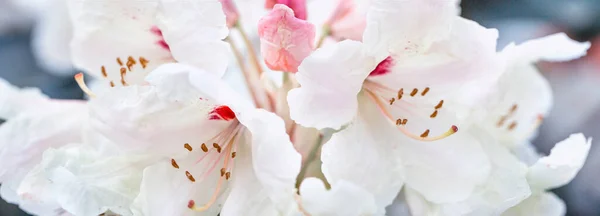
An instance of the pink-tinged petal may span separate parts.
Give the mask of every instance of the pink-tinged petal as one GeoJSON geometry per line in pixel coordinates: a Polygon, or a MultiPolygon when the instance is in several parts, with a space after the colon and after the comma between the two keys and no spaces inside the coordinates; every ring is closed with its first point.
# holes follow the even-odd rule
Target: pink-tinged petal
{"type": "Polygon", "coordinates": [[[235,26],[238,21],[239,17],[239,13],[235,4],[232,0],[220,0],[221,4],[222,4],[223,12],[225,13],[227,26],[230,28],[234,26],[235,26]]]}
{"type": "Polygon", "coordinates": [[[340,0],[337,6],[329,20],[324,24],[329,27],[330,35],[337,40],[351,39],[352,40],[361,41],[363,33],[366,27],[366,13],[358,10],[356,3],[352,0],[340,0]]]}
{"type": "Polygon", "coordinates": [[[277,4],[270,13],[259,21],[259,36],[261,40],[261,52],[266,64],[270,69],[274,70],[290,72],[297,72],[300,64],[312,51],[314,48],[315,28],[312,24],[300,19],[294,17],[294,11],[288,7],[282,4],[277,4]]]}
{"type": "Polygon", "coordinates": [[[296,18],[304,20],[308,19],[307,18],[306,0],[266,0],[265,4],[265,8],[269,9],[273,9],[274,8],[276,4],[282,4],[287,6],[293,10],[296,18]]]}

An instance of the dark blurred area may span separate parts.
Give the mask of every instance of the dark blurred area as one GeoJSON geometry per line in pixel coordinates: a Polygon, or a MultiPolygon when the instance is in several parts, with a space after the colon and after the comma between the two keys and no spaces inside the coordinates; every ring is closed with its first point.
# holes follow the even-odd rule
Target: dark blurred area
{"type": "MultiPolygon", "coordinates": [[[[462,0],[462,15],[474,20],[487,27],[500,29],[499,50],[512,41],[519,43],[525,40],[564,31],[571,37],[580,41],[592,41],[592,47],[587,56],[579,60],[563,63],[543,63],[538,65],[551,84],[554,92],[554,107],[542,126],[538,137],[534,142],[538,149],[547,154],[556,142],[560,141],[572,133],[583,132],[586,136],[600,138],[600,0],[462,0]]],[[[31,36],[32,22],[21,22],[8,13],[6,0],[0,0],[0,26],[5,22],[15,22],[15,26],[0,32],[0,76],[17,86],[36,86],[52,98],[62,98],[81,99],[83,95],[71,75],[59,76],[53,75],[36,65],[31,47],[31,36]]],[[[555,191],[567,203],[568,215],[600,215],[600,148],[593,144],[587,163],[572,183],[555,191]]],[[[15,216],[28,215],[19,211],[16,206],[0,203],[0,216],[15,216]]]]}

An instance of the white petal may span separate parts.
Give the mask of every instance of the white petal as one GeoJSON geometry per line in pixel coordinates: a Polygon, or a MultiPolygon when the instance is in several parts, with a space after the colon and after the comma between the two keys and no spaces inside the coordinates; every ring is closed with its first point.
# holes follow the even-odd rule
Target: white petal
{"type": "Polygon", "coordinates": [[[240,114],[238,117],[239,121],[246,127],[251,134],[251,143],[250,141],[252,156],[252,166],[257,179],[266,194],[279,212],[284,212],[291,208],[290,205],[295,190],[294,185],[301,166],[301,156],[295,149],[289,137],[286,133],[284,123],[282,119],[274,114],[261,109],[253,109],[240,114]]]}
{"type": "Polygon", "coordinates": [[[95,152],[80,146],[74,146],[57,149],[50,149],[45,152],[43,160],[40,165],[42,172],[31,172],[24,181],[33,184],[22,184],[17,192],[21,195],[28,194],[32,196],[36,196],[36,184],[43,183],[44,187],[50,187],[53,195],[62,208],[75,215],[97,215],[109,210],[120,215],[130,215],[129,206],[137,194],[143,168],[149,165],[154,159],[141,156],[102,157],[95,152]]]}
{"type": "Polygon", "coordinates": [[[564,185],[571,181],[583,166],[588,155],[591,144],[591,139],[586,140],[583,134],[573,134],[568,138],[556,144],[552,149],[549,156],[540,158],[535,164],[531,166],[527,178],[532,188],[543,189],[553,189],[564,185]]]}
{"type": "Polygon", "coordinates": [[[12,85],[5,80],[0,78],[0,92],[3,92],[0,95],[0,104],[3,104],[0,107],[0,118],[5,120],[15,116],[20,113],[27,111],[35,110],[39,105],[48,101],[48,97],[41,93],[40,89],[34,88],[26,88],[20,89],[17,87],[12,85]]]}
{"type": "Polygon", "coordinates": [[[357,95],[362,88],[363,82],[368,75],[376,66],[374,59],[366,56],[360,42],[346,40],[336,44],[329,45],[317,50],[305,59],[299,67],[299,71],[295,76],[302,87],[291,90],[288,94],[288,101],[290,108],[290,114],[291,118],[301,125],[309,127],[314,127],[318,129],[327,128],[339,129],[343,125],[349,122],[356,115],[357,109],[357,95]]]}
{"type": "Polygon", "coordinates": [[[45,10],[41,10],[42,16],[40,20],[39,18],[36,26],[33,30],[32,40],[32,44],[37,61],[41,65],[50,72],[59,75],[68,75],[73,73],[73,69],[69,45],[71,41],[73,33],[72,27],[67,9],[67,5],[66,0],[57,0],[53,1],[49,1],[44,4],[45,10]]]}
{"type": "Polygon", "coordinates": [[[316,178],[308,178],[303,180],[302,184],[300,187],[300,193],[302,197],[302,208],[308,213],[313,216],[331,216],[376,215],[377,209],[373,196],[367,191],[349,182],[343,180],[339,181],[329,190],[326,189],[324,183],[320,180],[316,178]]]}
{"type": "Polygon", "coordinates": [[[533,195],[521,203],[517,206],[510,209],[506,212],[501,215],[503,216],[564,216],[566,212],[566,207],[564,202],[558,197],[554,194],[550,192],[544,192],[533,195]]]}
{"type": "Polygon", "coordinates": [[[323,162],[322,168],[323,172],[330,183],[334,185],[341,181],[346,181],[363,188],[374,195],[378,211],[382,211],[386,206],[390,205],[399,192],[404,182],[404,177],[402,167],[402,162],[397,152],[399,147],[398,138],[401,134],[386,120],[372,103],[368,101],[362,101],[358,117],[345,129],[337,133],[323,146],[321,158],[323,162]]]}
{"type": "Polygon", "coordinates": [[[375,55],[378,62],[388,57],[391,53],[398,54],[415,51],[418,52],[428,47],[432,43],[447,36],[451,28],[452,18],[456,16],[457,4],[455,0],[447,1],[428,0],[414,1],[405,1],[384,0],[380,1],[373,1],[368,12],[367,19],[367,25],[363,38],[364,43],[369,49],[370,54],[375,55]]]}
{"type": "Polygon", "coordinates": [[[481,146],[481,141],[468,134],[467,132],[459,132],[444,139],[431,142],[416,141],[406,137],[397,141],[400,154],[404,163],[406,175],[406,186],[411,188],[422,194],[425,198],[431,202],[438,203],[457,202],[465,199],[472,193],[476,186],[483,184],[490,174],[491,165],[488,157],[481,146]]]}
{"type": "Polygon", "coordinates": [[[547,61],[567,61],[579,58],[585,55],[587,50],[591,46],[590,42],[581,43],[570,39],[564,32],[555,34],[540,38],[527,41],[517,46],[511,45],[507,46],[502,52],[511,61],[516,61],[532,63],[542,60],[547,61]]]}
{"type": "Polygon", "coordinates": [[[228,29],[225,20],[225,15],[218,0],[183,1],[161,0],[159,7],[159,12],[157,16],[158,24],[170,48],[174,58],[179,62],[186,63],[216,74],[219,76],[223,75],[229,62],[229,46],[226,42],[222,41],[228,34],[228,29]]]}

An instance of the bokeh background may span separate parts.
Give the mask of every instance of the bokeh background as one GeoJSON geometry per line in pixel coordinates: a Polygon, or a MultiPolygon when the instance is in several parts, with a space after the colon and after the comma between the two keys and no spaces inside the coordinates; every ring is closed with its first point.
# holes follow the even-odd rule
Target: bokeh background
{"type": "MultiPolygon", "coordinates": [[[[600,0],[462,0],[462,16],[475,20],[487,27],[498,28],[500,32],[499,49],[511,42],[517,42],[558,32],[565,32],[575,40],[592,42],[592,47],[587,56],[579,60],[563,63],[539,63],[538,67],[550,82],[554,93],[554,106],[550,115],[546,118],[534,143],[538,150],[547,154],[554,144],[572,133],[581,131],[587,136],[600,138],[600,0]]],[[[84,97],[71,76],[75,71],[48,71],[39,66],[34,57],[31,39],[37,25],[35,17],[28,11],[9,3],[9,0],[0,0],[0,77],[18,86],[25,87],[38,87],[46,94],[54,98],[71,99],[80,99],[84,97]]],[[[568,215],[578,216],[600,215],[600,147],[592,145],[588,161],[574,181],[554,191],[567,203],[568,215]]],[[[0,216],[26,216],[16,206],[7,204],[0,200],[0,216]]],[[[54,29],[58,31],[68,31],[63,29],[54,29]]],[[[312,0],[316,1],[333,1],[331,0],[312,0]]]]}

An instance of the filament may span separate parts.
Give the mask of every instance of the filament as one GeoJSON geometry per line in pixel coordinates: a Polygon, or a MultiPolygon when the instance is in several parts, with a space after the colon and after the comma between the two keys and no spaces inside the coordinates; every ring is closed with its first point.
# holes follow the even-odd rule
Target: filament
{"type": "Polygon", "coordinates": [[[74,76],[74,77],[77,83],[81,90],[89,96],[89,97],[93,98],[97,97],[96,96],[88,87],[85,83],[84,80],[83,73],[79,73],[74,76]]]}

